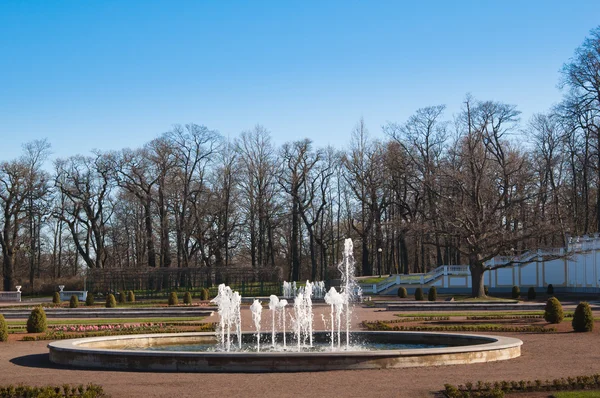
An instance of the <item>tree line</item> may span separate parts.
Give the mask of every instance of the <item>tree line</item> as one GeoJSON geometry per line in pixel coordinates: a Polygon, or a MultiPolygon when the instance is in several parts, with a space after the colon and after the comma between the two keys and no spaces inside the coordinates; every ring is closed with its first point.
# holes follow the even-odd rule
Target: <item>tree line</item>
{"type": "Polygon", "coordinates": [[[341,261],[344,237],[355,240],[355,255],[362,275],[377,275],[400,272],[423,272],[443,264],[469,264],[473,279],[473,295],[483,295],[483,263],[498,255],[517,254],[543,247],[565,246],[567,235],[583,235],[600,231],[600,28],[594,29],[561,70],[562,101],[547,112],[522,122],[516,105],[466,96],[459,113],[447,116],[443,104],[419,109],[405,121],[383,125],[384,139],[373,139],[362,119],[356,125],[347,148],[316,148],[308,138],[289,142],[276,147],[267,128],[258,125],[229,141],[216,131],[200,124],[178,125],[139,148],[72,156],[54,161],[51,170],[44,166],[50,154],[50,144],[43,140],[24,144],[22,156],[0,163],[0,241],[4,290],[12,290],[17,281],[33,290],[37,280],[62,278],[89,269],[152,267],[280,267],[286,280],[324,280],[332,276],[333,265],[341,261]]]}

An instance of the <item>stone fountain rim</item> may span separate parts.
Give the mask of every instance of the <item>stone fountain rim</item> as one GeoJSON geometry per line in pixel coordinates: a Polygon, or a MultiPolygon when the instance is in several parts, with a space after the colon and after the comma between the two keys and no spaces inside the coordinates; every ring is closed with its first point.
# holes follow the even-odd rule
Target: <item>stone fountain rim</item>
{"type": "MultiPolygon", "coordinates": [[[[80,354],[126,355],[130,356],[181,357],[197,357],[216,358],[229,357],[268,358],[339,357],[378,357],[401,356],[420,356],[446,354],[469,353],[497,350],[502,350],[519,347],[524,343],[520,339],[504,336],[454,333],[409,331],[354,331],[351,335],[411,336],[444,337],[442,338],[454,337],[462,339],[485,341],[479,344],[431,348],[384,350],[338,351],[310,352],[296,352],[292,351],[278,352],[201,352],[179,351],[157,351],[86,347],[85,344],[119,340],[134,340],[138,339],[157,340],[164,338],[209,337],[216,335],[212,332],[157,333],[107,336],[60,340],[49,343],[47,347],[52,351],[61,352],[76,352],[80,354]]],[[[330,332],[316,331],[315,334],[327,334],[330,332]]],[[[253,335],[253,332],[244,332],[243,335],[253,335]]],[[[266,331],[263,335],[269,335],[266,331]]]]}

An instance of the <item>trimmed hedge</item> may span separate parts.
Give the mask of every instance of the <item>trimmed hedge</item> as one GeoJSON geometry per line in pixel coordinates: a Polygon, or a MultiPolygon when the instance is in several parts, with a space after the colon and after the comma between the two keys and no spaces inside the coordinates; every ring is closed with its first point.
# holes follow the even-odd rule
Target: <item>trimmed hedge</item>
{"type": "Polygon", "coordinates": [[[88,292],[85,302],[86,306],[90,306],[94,305],[94,298],[92,293],[90,292],[88,292]]]}
{"type": "Polygon", "coordinates": [[[534,300],[536,297],[536,292],[534,287],[530,287],[528,290],[527,296],[529,300],[534,300]]]}
{"type": "Polygon", "coordinates": [[[511,296],[514,299],[519,299],[520,295],[520,290],[519,286],[514,285],[512,289],[511,296]]]}
{"type": "Polygon", "coordinates": [[[60,299],[60,293],[58,292],[54,292],[52,302],[55,304],[60,304],[61,300],[60,299]]]}
{"type": "Polygon", "coordinates": [[[168,305],[172,306],[174,305],[178,305],[178,298],[176,292],[171,292],[169,296],[168,303],[168,305]]]}
{"type": "Polygon", "coordinates": [[[28,333],[40,333],[46,331],[47,327],[47,320],[45,312],[41,306],[37,306],[32,310],[27,322],[26,328],[28,333]]]}
{"type": "Polygon", "coordinates": [[[550,297],[547,301],[544,314],[544,318],[547,322],[555,324],[561,323],[564,317],[564,314],[562,306],[559,300],[554,297],[550,297]]]}
{"type": "Polygon", "coordinates": [[[547,294],[549,295],[553,295],[554,293],[554,288],[552,284],[549,284],[547,287],[547,294]]]}
{"type": "Polygon", "coordinates": [[[14,386],[12,385],[8,385],[0,386],[0,397],[13,398],[20,398],[24,397],[33,398],[56,398],[69,397],[94,398],[107,397],[101,386],[92,384],[90,384],[85,387],[83,385],[73,386],[65,383],[62,387],[58,386],[50,386],[38,387],[23,385],[14,386]]]}
{"type": "Polygon", "coordinates": [[[200,292],[200,298],[202,301],[206,301],[209,300],[210,297],[209,290],[205,288],[202,288],[200,292]]]}
{"type": "Polygon", "coordinates": [[[190,292],[189,291],[185,293],[184,296],[183,300],[184,304],[188,304],[186,305],[192,304],[192,296],[190,292]]]}
{"type": "Polygon", "coordinates": [[[408,296],[406,288],[402,287],[399,287],[398,290],[397,295],[398,293],[398,297],[402,298],[406,298],[408,296]]]}
{"type": "Polygon", "coordinates": [[[115,308],[117,304],[116,301],[115,297],[113,294],[109,294],[106,298],[105,307],[108,308],[115,308]]]}
{"type": "Polygon", "coordinates": [[[0,342],[4,342],[8,340],[8,327],[4,317],[1,313],[0,316],[0,342]]]}
{"type": "Polygon", "coordinates": [[[428,301],[436,301],[437,299],[437,291],[435,286],[433,286],[429,289],[428,294],[428,301]]]}
{"type": "Polygon", "coordinates": [[[135,302],[135,297],[134,292],[130,290],[129,292],[128,290],[127,297],[127,301],[129,302],[133,302],[131,303],[135,302]]]}
{"type": "Polygon", "coordinates": [[[120,304],[122,304],[126,303],[127,296],[123,290],[122,289],[119,293],[119,297],[118,299],[120,304]]]}
{"type": "Polygon", "coordinates": [[[419,301],[423,301],[424,299],[423,291],[421,287],[415,289],[415,300],[419,301]]]}
{"type": "Polygon", "coordinates": [[[71,308],[78,308],[79,306],[79,301],[77,296],[76,295],[72,295],[70,299],[69,306],[71,308]]]}
{"type": "Polygon", "coordinates": [[[594,325],[594,321],[592,311],[589,303],[585,302],[580,302],[575,310],[572,322],[572,326],[575,332],[589,332],[593,330],[594,325]]]}

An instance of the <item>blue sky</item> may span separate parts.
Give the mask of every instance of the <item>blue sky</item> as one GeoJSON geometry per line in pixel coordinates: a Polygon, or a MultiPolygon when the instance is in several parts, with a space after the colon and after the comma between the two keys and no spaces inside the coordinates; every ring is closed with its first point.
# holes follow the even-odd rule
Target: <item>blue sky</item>
{"type": "Polygon", "coordinates": [[[518,106],[525,122],[534,112],[543,112],[560,99],[559,71],[591,29],[600,24],[600,1],[251,1],[156,1],[5,0],[0,3],[0,161],[18,157],[23,143],[45,137],[51,142],[54,158],[88,153],[93,149],[108,150],[140,146],[177,123],[198,122],[218,131],[231,138],[259,123],[271,131],[276,144],[307,137],[320,146],[346,147],[355,123],[363,116],[373,136],[381,136],[381,126],[388,121],[402,122],[419,107],[446,103],[448,118],[459,109],[467,92],[479,99],[504,101],[518,106]]]}

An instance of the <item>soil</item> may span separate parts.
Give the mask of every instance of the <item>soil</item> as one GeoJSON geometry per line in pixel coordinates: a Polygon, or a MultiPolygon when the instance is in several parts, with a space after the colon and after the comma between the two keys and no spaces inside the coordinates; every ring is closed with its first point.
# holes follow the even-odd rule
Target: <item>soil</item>
{"type": "MultiPolygon", "coordinates": [[[[27,342],[17,341],[18,335],[11,335],[8,342],[0,344],[0,384],[61,385],[66,383],[75,384],[100,384],[109,395],[116,397],[161,397],[165,396],[186,397],[204,396],[229,397],[292,397],[296,396],[383,397],[430,397],[443,389],[444,383],[461,384],[465,382],[515,380],[544,380],[571,376],[588,375],[600,372],[599,324],[592,333],[573,333],[568,322],[563,322],[559,327],[559,333],[538,334],[530,333],[497,333],[521,339],[524,343],[521,357],[512,360],[477,364],[404,369],[252,374],[221,374],[130,372],[64,368],[50,363],[48,358],[47,341],[27,342]]],[[[376,308],[357,308],[355,312],[355,325],[364,320],[384,320],[397,319],[393,313],[376,308]]],[[[316,328],[323,328],[321,314],[328,315],[328,306],[317,306],[315,318],[316,328]]],[[[252,330],[248,310],[243,309],[244,330],[252,330]]],[[[515,397],[545,397],[549,393],[517,395],[515,397]]],[[[216,315],[204,320],[210,322],[218,321],[216,315]]]]}

